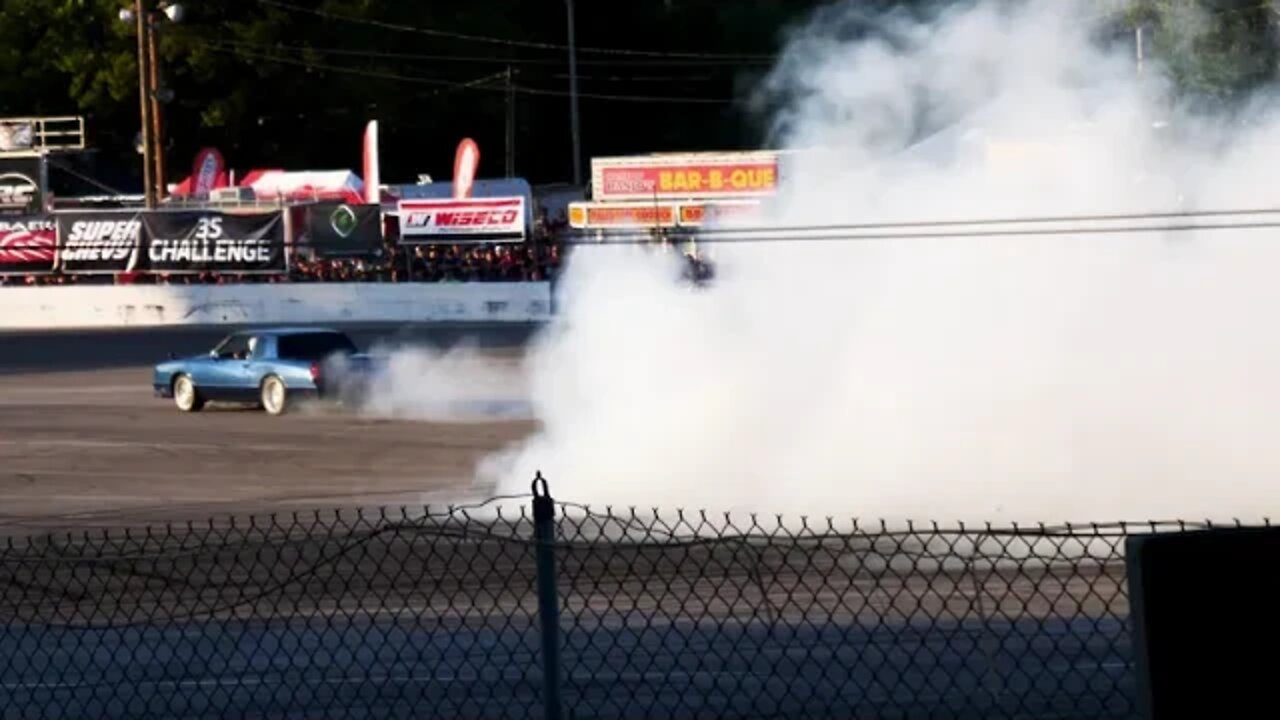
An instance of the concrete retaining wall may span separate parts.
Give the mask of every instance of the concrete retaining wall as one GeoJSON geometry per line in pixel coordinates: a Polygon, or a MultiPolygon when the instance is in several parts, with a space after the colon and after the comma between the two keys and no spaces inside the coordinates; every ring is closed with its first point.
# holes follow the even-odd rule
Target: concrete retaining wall
{"type": "Polygon", "coordinates": [[[0,330],[101,328],[202,325],[385,323],[524,323],[545,321],[550,318],[551,298],[550,282],[532,283],[390,283],[151,286],[73,286],[0,288],[0,330]]]}

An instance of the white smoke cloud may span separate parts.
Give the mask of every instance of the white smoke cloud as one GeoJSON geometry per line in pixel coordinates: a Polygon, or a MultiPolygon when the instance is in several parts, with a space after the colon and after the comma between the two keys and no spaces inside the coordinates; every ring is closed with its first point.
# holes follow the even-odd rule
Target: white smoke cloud
{"type": "Polygon", "coordinates": [[[525,381],[516,362],[495,357],[467,344],[444,349],[424,345],[382,343],[367,350],[374,359],[373,370],[351,373],[344,363],[336,359],[327,371],[344,386],[341,393],[360,415],[374,417],[439,422],[464,423],[527,419],[530,412],[525,381]]]}
{"type": "MultiPolygon", "coordinates": [[[[1280,245],[1273,230],[753,243],[713,247],[720,274],[707,292],[680,284],[675,261],[634,247],[580,248],[572,256],[560,289],[561,316],[527,358],[532,408],[543,429],[526,442],[486,459],[477,473],[503,492],[525,492],[536,469],[544,472],[557,498],[589,503],[925,520],[1100,521],[1172,517],[1257,518],[1277,507],[1272,485],[1280,475],[1280,336],[1266,311],[1280,305],[1280,245]]],[[[761,92],[784,103],[773,127],[777,146],[824,151],[795,158],[767,220],[781,227],[848,222],[982,218],[1268,206],[1278,159],[1275,123],[1244,131],[1168,109],[1156,72],[1136,73],[1131,48],[1109,53],[1097,48],[1077,3],[971,4],[922,21],[895,13],[876,19],[875,33],[857,33],[852,2],[827,8],[794,39],[761,92]],[[908,151],[932,127],[950,130],[908,151]]]]}

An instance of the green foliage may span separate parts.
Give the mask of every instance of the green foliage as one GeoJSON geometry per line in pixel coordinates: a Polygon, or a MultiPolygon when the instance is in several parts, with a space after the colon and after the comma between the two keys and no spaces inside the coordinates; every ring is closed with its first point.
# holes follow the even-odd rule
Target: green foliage
{"type": "MultiPolygon", "coordinates": [[[[515,71],[516,172],[535,181],[563,180],[571,175],[565,1],[473,0],[451,4],[416,0],[187,0],[182,24],[162,23],[163,80],[176,96],[164,112],[171,176],[181,178],[198,147],[220,147],[234,167],[358,168],[360,133],[367,119],[381,119],[384,178],[405,182],[424,172],[447,178],[456,142],[469,135],[481,143],[483,176],[501,175],[504,165],[507,67],[515,71]],[[456,34],[508,39],[506,43],[460,39],[456,34]]],[[[818,0],[638,0],[618,4],[577,0],[582,130],[586,155],[753,146],[760,140],[741,103],[631,102],[621,98],[734,99],[765,72],[788,27],[818,4],[818,0]],[[595,52],[600,47],[683,53],[669,58],[595,52]],[[742,60],[688,57],[689,53],[752,55],[742,60]]],[[[138,72],[134,28],[117,17],[128,0],[0,0],[0,115],[83,114],[103,161],[134,171],[138,163],[131,144],[138,129],[138,72]]],[[[1153,28],[1150,53],[1161,60],[1184,93],[1210,99],[1235,98],[1272,79],[1277,61],[1272,11],[1253,0],[1136,0],[1129,5],[1129,22],[1145,21],[1153,28]]]]}
{"type": "Polygon", "coordinates": [[[1280,56],[1277,43],[1276,22],[1280,17],[1270,3],[1259,0],[1137,0],[1128,7],[1127,20],[1132,25],[1140,24],[1151,29],[1149,53],[1168,74],[1177,93],[1185,100],[1207,104],[1231,103],[1246,98],[1254,91],[1274,81],[1280,56]]]}

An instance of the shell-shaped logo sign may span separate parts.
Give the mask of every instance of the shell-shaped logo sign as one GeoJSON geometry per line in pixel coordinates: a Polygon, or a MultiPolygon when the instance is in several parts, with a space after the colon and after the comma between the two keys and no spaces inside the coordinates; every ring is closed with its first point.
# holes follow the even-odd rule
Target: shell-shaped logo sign
{"type": "Polygon", "coordinates": [[[344,204],[336,208],[331,214],[329,218],[330,226],[337,235],[344,239],[350,236],[356,229],[358,225],[358,219],[354,211],[348,206],[344,204]]]}
{"type": "Polygon", "coordinates": [[[459,143],[455,156],[453,183],[453,195],[455,199],[462,199],[470,197],[480,156],[478,145],[471,138],[465,138],[459,143]]]}

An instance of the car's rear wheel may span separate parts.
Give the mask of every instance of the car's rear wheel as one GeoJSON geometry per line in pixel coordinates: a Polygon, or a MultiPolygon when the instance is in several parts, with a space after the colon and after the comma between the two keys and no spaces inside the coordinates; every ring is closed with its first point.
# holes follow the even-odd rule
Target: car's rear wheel
{"type": "Polygon", "coordinates": [[[260,390],[260,403],[263,409],[270,415],[282,415],[288,410],[288,393],[283,381],[277,376],[271,375],[263,380],[260,390]]]}
{"type": "Polygon", "coordinates": [[[173,382],[173,398],[178,409],[184,412],[198,412],[204,407],[205,402],[197,390],[190,376],[184,374],[176,377],[173,382]]]}

